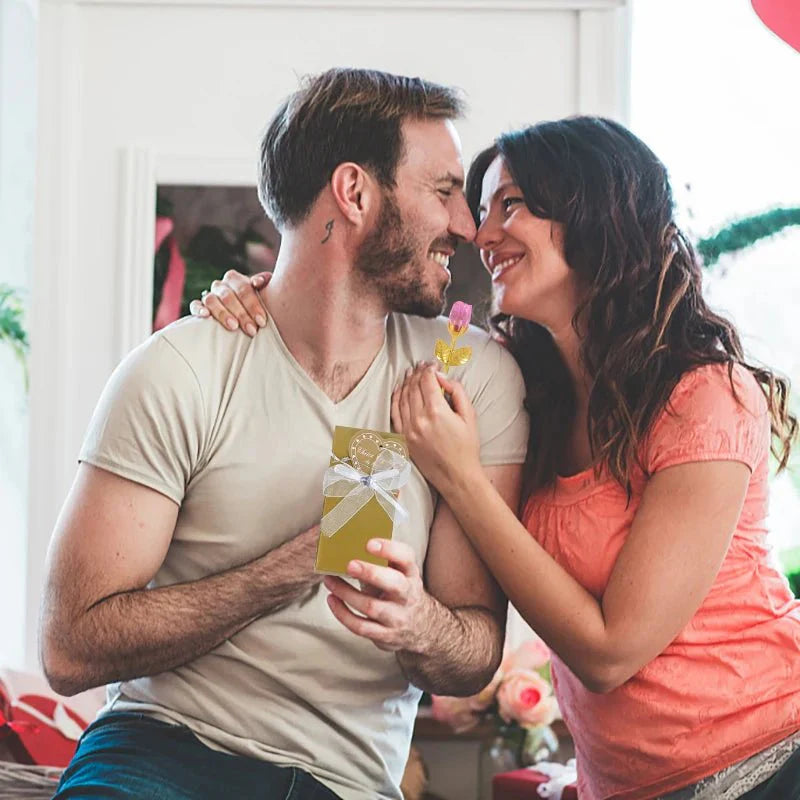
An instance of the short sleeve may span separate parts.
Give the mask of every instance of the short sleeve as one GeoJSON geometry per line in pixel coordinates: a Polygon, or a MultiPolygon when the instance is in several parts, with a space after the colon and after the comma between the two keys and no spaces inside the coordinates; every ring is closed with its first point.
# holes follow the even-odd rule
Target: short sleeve
{"type": "Polygon", "coordinates": [[[651,474],[671,466],[697,461],[730,460],[743,462],[753,471],[769,452],[770,428],[766,399],[752,374],[743,367],[735,366],[733,372],[734,397],[726,365],[713,364],[696,369],[684,375],[676,386],[665,409],[660,415],[648,437],[644,461],[647,471],[651,474]]]}
{"type": "MultiPolygon", "coordinates": [[[[480,359],[482,368],[479,381],[472,394],[472,401],[477,414],[481,448],[481,463],[486,466],[523,463],[526,457],[529,428],[528,414],[524,408],[525,390],[524,382],[517,362],[506,349],[493,340],[488,340],[485,348],[476,357],[480,359]]],[[[467,391],[473,388],[465,381],[467,391]]]]}
{"type": "Polygon", "coordinates": [[[80,452],[79,461],[91,464],[160,492],[178,504],[182,502],[187,485],[199,460],[203,444],[203,402],[200,384],[190,365],[174,345],[161,334],[156,334],[126,357],[112,374],[96,407],[80,452]]]}

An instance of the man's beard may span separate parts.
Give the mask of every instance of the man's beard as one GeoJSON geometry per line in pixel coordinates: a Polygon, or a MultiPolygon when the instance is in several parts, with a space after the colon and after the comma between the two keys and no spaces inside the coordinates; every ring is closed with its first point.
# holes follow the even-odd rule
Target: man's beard
{"type": "Polygon", "coordinates": [[[446,286],[437,292],[426,287],[425,279],[426,266],[420,262],[421,243],[412,234],[411,226],[405,222],[393,194],[387,191],[383,195],[381,210],[374,229],[364,239],[355,261],[356,270],[366,279],[390,311],[426,317],[434,317],[444,312],[446,286]]]}

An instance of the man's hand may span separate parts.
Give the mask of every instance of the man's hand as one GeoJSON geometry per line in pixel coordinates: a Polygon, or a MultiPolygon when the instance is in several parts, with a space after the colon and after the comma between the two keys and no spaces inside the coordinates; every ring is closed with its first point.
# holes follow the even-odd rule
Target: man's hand
{"type": "Polygon", "coordinates": [[[323,576],[315,571],[315,564],[320,525],[316,524],[285,543],[275,550],[262,556],[260,560],[263,565],[266,590],[263,594],[267,603],[267,614],[302,597],[308,590],[322,582],[323,576]],[[290,585],[285,588],[283,601],[275,605],[269,601],[271,595],[270,582],[273,578],[276,566],[285,574],[289,574],[290,570],[296,575],[296,587],[294,591],[290,585]]]}
{"type": "Polygon", "coordinates": [[[353,633],[369,639],[382,650],[397,651],[425,652],[429,645],[432,632],[432,622],[436,616],[432,611],[437,602],[426,592],[411,548],[405,543],[376,538],[367,543],[368,552],[387,559],[390,566],[384,567],[357,560],[350,562],[347,574],[360,581],[362,587],[360,591],[342,579],[330,576],[325,578],[325,585],[331,593],[327,601],[335,617],[353,633]]]}

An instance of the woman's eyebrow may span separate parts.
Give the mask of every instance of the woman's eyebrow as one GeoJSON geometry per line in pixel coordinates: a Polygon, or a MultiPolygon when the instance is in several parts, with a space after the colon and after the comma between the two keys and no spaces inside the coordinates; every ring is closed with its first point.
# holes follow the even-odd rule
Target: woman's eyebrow
{"type": "Polygon", "coordinates": [[[509,188],[517,188],[517,185],[512,181],[507,181],[500,185],[493,194],[493,198],[497,197],[500,194],[505,190],[509,188]]]}
{"type": "MultiPolygon", "coordinates": [[[[492,196],[492,200],[493,199],[497,198],[501,193],[507,189],[512,188],[518,188],[516,184],[512,181],[507,181],[500,185],[495,191],[492,196]]],[[[487,210],[485,204],[481,204],[478,209],[479,212],[487,210]]]]}

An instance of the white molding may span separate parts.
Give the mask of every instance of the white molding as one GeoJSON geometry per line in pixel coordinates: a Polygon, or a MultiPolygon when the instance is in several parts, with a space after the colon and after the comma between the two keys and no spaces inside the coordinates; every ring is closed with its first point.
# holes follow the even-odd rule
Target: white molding
{"type": "Polygon", "coordinates": [[[247,186],[255,186],[256,167],[253,160],[234,157],[159,154],[148,148],[131,146],[123,149],[120,189],[120,218],[119,269],[117,277],[117,307],[119,311],[115,341],[116,359],[120,360],[131,350],[147,338],[152,331],[153,271],[156,195],[158,185],[247,186]]]}
{"type": "Polygon", "coordinates": [[[190,185],[251,186],[256,185],[257,165],[255,157],[251,159],[213,155],[185,155],[159,154],[154,161],[155,179],[158,184],[190,185]]]}
{"type": "Polygon", "coordinates": [[[578,113],[599,115],[613,118],[626,124],[629,120],[630,46],[631,5],[603,10],[580,10],[577,14],[577,71],[576,106],[578,113]]]}
{"type": "Polygon", "coordinates": [[[44,575],[45,556],[61,499],[66,496],[64,464],[72,462],[71,439],[74,425],[71,401],[80,378],[74,367],[74,349],[70,335],[69,315],[81,313],[74,297],[81,297],[81,287],[76,286],[76,197],[80,173],[80,28],[77,8],[67,5],[53,10],[40,22],[37,46],[39,61],[39,97],[37,127],[37,153],[33,277],[31,284],[30,433],[27,564],[26,569],[26,663],[30,669],[37,669],[36,623],[44,575]]]}
{"type": "Polygon", "coordinates": [[[156,183],[153,153],[147,149],[130,147],[123,151],[120,188],[119,245],[119,263],[117,277],[117,328],[115,342],[117,360],[121,360],[124,355],[144,340],[151,331],[152,317],[152,283],[155,234],[156,183]]]}
{"type": "Polygon", "coordinates": [[[409,9],[431,11],[525,11],[593,9],[600,10],[625,6],[631,0],[432,0],[364,0],[40,0],[46,4],[66,4],[92,6],[166,6],[255,7],[288,9],[303,8],[321,8],[339,10],[367,9],[392,11],[409,9]]]}

